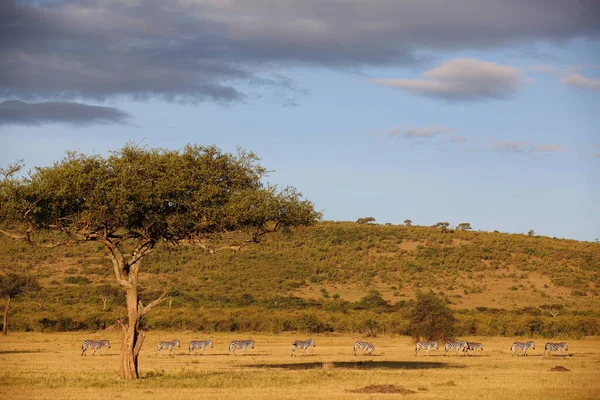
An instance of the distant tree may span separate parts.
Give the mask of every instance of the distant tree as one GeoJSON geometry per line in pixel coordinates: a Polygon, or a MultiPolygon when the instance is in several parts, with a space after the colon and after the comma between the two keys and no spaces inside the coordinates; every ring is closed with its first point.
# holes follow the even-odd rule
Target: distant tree
{"type": "Polygon", "coordinates": [[[37,167],[26,177],[19,176],[20,164],[0,170],[5,179],[0,179],[0,232],[35,245],[73,245],[93,241],[101,243],[110,259],[115,279],[125,292],[128,320],[118,320],[124,333],[120,353],[120,376],[124,379],[138,379],[138,358],[145,336],[140,326],[143,316],[165,299],[167,291],[144,306],[139,296],[140,274],[144,260],[158,245],[175,246],[182,242],[193,243],[202,242],[205,247],[229,237],[232,232],[246,233],[252,242],[259,243],[264,234],[313,224],[322,216],[292,187],[280,189],[263,183],[267,170],[258,164],[259,159],[255,154],[239,150],[237,154],[224,153],[215,146],[186,146],[183,150],[149,149],[130,144],[106,156],[69,153],[63,160],[48,167],[37,167]],[[50,230],[52,241],[60,236],[60,242],[45,242],[36,233],[50,230]]]}
{"type": "Polygon", "coordinates": [[[404,219],[404,224],[408,227],[410,227],[412,225],[412,221],[410,219],[406,219],[405,221],[404,219]]]}
{"type": "Polygon", "coordinates": [[[464,231],[470,230],[472,229],[471,224],[466,222],[465,222],[458,224],[457,229],[462,230],[466,230],[464,231]]]}
{"type": "Polygon", "coordinates": [[[535,231],[532,229],[528,231],[528,236],[533,237],[535,235],[535,231]]]}
{"type": "Polygon", "coordinates": [[[167,296],[167,300],[168,308],[170,309],[172,308],[172,304],[174,299],[182,296],[182,292],[178,289],[176,288],[172,288],[168,291],[167,296]]]}
{"type": "Polygon", "coordinates": [[[4,313],[2,333],[5,337],[8,331],[8,315],[10,304],[12,299],[28,292],[39,291],[40,287],[37,281],[33,278],[28,276],[10,273],[5,275],[0,276],[0,296],[4,305],[4,313]]]}
{"type": "Polygon", "coordinates": [[[417,293],[416,302],[412,314],[409,327],[412,337],[417,340],[424,339],[430,339],[443,340],[454,336],[456,320],[452,310],[448,307],[446,299],[435,294],[431,291],[426,293],[420,292],[417,293]]]}
{"type": "Polygon", "coordinates": [[[374,289],[368,291],[367,295],[361,298],[358,303],[360,308],[381,312],[383,312],[387,310],[389,306],[388,302],[381,296],[380,292],[374,289]]]}
{"type": "Polygon", "coordinates": [[[554,317],[558,316],[560,312],[564,309],[564,306],[560,304],[545,304],[540,306],[539,307],[539,308],[547,312],[553,317],[554,317]]]}
{"type": "Polygon", "coordinates": [[[105,310],[108,302],[112,299],[120,295],[121,291],[117,288],[113,286],[106,284],[105,284],[97,288],[99,295],[99,296],[103,303],[103,310],[105,310]]]}
{"type": "Polygon", "coordinates": [[[356,222],[356,223],[361,224],[369,224],[375,222],[376,219],[372,217],[365,217],[363,218],[358,218],[356,222]]]}
{"type": "Polygon", "coordinates": [[[450,223],[448,222],[438,222],[432,227],[437,228],[439,228],[443,231],[441,232],[446,232],[448,227],[449,227],[450,223]]]}

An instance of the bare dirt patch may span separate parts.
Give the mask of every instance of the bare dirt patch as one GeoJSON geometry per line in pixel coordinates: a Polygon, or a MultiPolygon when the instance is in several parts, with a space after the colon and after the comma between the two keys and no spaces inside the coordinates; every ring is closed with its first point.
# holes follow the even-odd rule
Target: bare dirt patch
{"type": "Polygon", "coordinates": [[[415,241],[406,241],[397,245],[397,247],[403,250],[409,251],[416,250],[419,245],[423,245],[423,242],[415,241]]]}
{"type": "Polygon", "coordinates": [[[565,372],[569,372],[570,370],[563,366],[554,366],[556,367],[552,367],[549,371],[565,372]]]}
{"type": "Polygon", "coordinates": [[[390,384],[385,385],[384,383],[380,385],[370,385],[359,389],[347,390],[348,392],[357,393],[381,393],[402,394],[412,394],[416,393],[415,391],[394,385],[390,384]]]}

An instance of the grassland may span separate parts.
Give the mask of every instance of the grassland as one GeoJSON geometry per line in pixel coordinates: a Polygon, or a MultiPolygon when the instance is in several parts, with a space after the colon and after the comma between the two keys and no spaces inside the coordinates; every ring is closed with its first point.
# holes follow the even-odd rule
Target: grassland
{"type": "Polygon", "coordinates": [[[361,337],[346,335],[313,335],[317,345],[307,356],[290,356],[291,341],[305,336],[286,334],[271,335],[207,334],[189,332],[149,331],[140,359],[140,370],[143,378],[134,382],[125,382],[117,379],[119,331],[97,332],[37,333],[15,333],[0,339],[0,399],[80,399],[133,398],[172,399],[186,398],[305,399],[372,399],[395,398],[403,395],[354,393],[350,391],[373,385],[392,385],[415,392],[407,398],[421,399],[597,399],[600,395],[600,337],[569,341],[571,356],[542,357],[544,341],[536,340],[537,347],[526,357],[512,357],[508,349],[513,338],[474,337],[469,339],[483,342],[485,350],[475,356],[443,355],[443,350],[432,351],[431,355],[415,357],[412,339],[404,336],[387,336],[368,339],[375,344],[376,350],[373,356],[352,356],[352,343],[361,337]],[[79,356],[83,338],[109,339],[114,346],[95,356],[79,356]],[[228,340],[251,337],[256,341],[256,347],[245,356],[226,356],[228,340]],[[187,344],[190,339],[213,338],[216,347],[206,350],[207,356],[187,355],[187,344]],[[182,349],[175,349],[173,356],[154,354],[156,341],[175,338],[181,339],[182,349]],[[555,366],[562,366],[570,371],[564,372],[549,371],[555,366]]]}

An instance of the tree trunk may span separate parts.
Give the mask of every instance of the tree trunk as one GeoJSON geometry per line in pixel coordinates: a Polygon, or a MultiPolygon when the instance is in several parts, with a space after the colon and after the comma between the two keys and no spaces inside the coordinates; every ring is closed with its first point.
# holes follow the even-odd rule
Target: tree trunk
{"type": "Polygon", "coordinates": [[[5,336],[7,335],[8,319],[8,313],[10,302],[10,296],[7,300],[3,300],[3,301],[5,308],[4,313],[3,324],[2,335],[5,336]]]}
{"type": "Polygon", "coordinates": [[[120,377],[129,380],[134,380],[139,378],[138,369],[138,356],[142,346],[145,334],[138,331],[138,328],[141,317],[138,307],[138,296],[137,287],[132,287],[127,289],[126,295],[128,314],[128,321],[127,325],[123,325],[124,334],[121,347],[120,358],[120,377]]]}

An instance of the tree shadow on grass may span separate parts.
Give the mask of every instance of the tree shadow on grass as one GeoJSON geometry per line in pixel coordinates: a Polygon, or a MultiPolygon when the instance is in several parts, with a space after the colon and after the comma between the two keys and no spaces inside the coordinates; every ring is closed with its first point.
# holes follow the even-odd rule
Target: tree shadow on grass
{"type": "Polygon", "coordinates": [[[42,351],[38,350],[0,350],[0,355],[5,354],[21,354],[38,353],[42,353],[42,351]]]}
{"type": "Polygon", "coordinates": [[[464,368],[464,365],[460,365],[438,362],[416,361],[343,361],[341,362],[336,361],[327,363],[319,362],[290,363],[272,364],[259,364],[247,365],[247,367],[260,368],[276,368],[292,370],[321,369],[325,367],[356,369],[402,369],[406,370],[423,369],[450,368],[464,368]]]}

